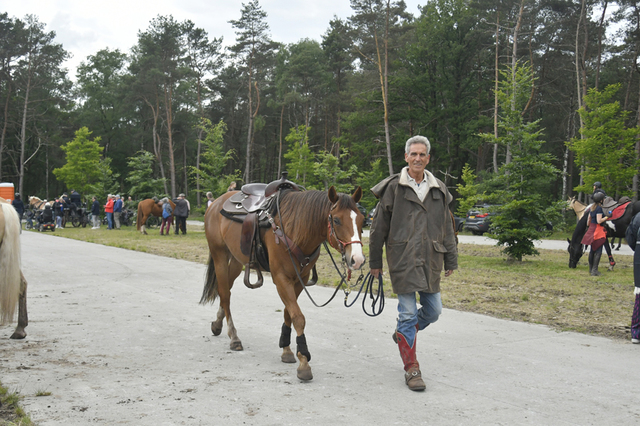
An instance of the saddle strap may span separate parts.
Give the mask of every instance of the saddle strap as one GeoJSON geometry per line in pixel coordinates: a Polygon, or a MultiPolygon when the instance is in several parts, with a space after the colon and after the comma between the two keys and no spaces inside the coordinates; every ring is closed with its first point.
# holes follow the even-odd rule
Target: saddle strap
{"type": "Polygon", "coordinates": [[[248,213],[242,224],[241,239],[240,244],[241,252],[246,256],[250,257],[257,227],[257,217],[256,213],[248,213]]]}
{"type": "Polygon", "coordinates": [[[280,240],[284,240],[286,245],[288,249],[296,258],[302,269],[316,260],[319,256],[320,252],[320,247],[319,245],[311,255],[307,256],[304,254],[297,244],[296,244],[288,237],[283,233],[281,229],[277,227],[272,222],[272,228],[275,235],[276,244],[280,244],[280,240]]]}

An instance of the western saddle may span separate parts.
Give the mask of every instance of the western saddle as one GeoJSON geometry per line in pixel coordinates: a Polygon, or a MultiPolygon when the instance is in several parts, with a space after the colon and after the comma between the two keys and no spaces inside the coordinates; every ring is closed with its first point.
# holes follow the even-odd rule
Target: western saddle
{"type": "MultiPolygon", "coordinates": [[[[288,172],[284,171],[281,178],[268,184],[260,183],[254,183],[243,185],[239,191],[227,199],[222,207],[221,214],[227,218],[242,224],[240,247],[242,253],[249,257],[249,261],[245,266],[244,284],[251,289],[263,286],[261,270],[270,271],[267,251],[264,246],[260,235],[259,228],[272,228],[276,236],[276,240],[278,244],[280,239],[284,239],[291,252],[303,263],[315,255],[307,257],[303,255],[299,248],[287,237],[283,233],[281,229],[276,227],[272,217],[276,212],[275,200],[278,193],[283,190],[301,191],[300,187],[293,182],[288,180],[288,172]],[[254,283],[250,283],[250,271],[253,267],[256,272],[258,280],[254,283]]],[[[316,280],[311,280],[308,285],[313,285],[316,280]]],[[[317,280],[317,275],[314,268],[314,276],[317,280]]]]}

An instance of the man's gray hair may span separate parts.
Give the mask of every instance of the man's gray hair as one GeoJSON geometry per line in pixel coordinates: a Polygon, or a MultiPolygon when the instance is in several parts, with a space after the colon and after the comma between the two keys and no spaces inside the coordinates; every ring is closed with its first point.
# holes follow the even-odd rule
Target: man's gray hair
{"type": "Polygon", "coordinates": [[[422,144],[426,146],[427,152],[427,156],[430,152],[430,143],[428,139],[427,138],[423,136],[418,135],[412,137],[407,140],[405,147],[405,153],[409,155],[411,145],[416,144],[422,144]]]}

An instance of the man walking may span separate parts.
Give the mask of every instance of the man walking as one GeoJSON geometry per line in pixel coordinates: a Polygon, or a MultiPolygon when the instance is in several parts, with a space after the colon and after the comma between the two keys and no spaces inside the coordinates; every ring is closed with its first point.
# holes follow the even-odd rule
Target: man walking
{"type": "Polygon", "coordinates": [[[91,210],[93,224],[92,229],[99,229],[100,227],[100,217],[99,219],[100,211],[100,205],[98,201],[96,196],[93,196],[93,200],[91,210]]]}
{"type": "Polygon", "coordinates": [[[452,197],[445,185],[425,169],[430,159],[430,143],[426,137],[414,136],[407,141],[405,147],[405,160],[408,165],[401,172],[383,180],[371,190],[380,200],[373,219],[370,232],[370,262],[371,274],[377,278],[382,272],[383,263],[382,254],[385,245],[393,292],[398,295],[398,317],[396,330],[393,334],[393,339],[397,343],[404,366],[406,383],[411,390],[418,391],[426,389],[416,355],[416,340],[418,332],[437,320],[443,308],[440,293],[440,280],[444,265],[445,277],[450,276],[457,267],[457,251],[453,220],[448,207],[452,197]],[[416,292],[419,296],[421,308],[417,308],[416,292]]]}
{"type": "Polygon", "coordinates": [[[185,198],[185,194],[181,193],[175,203],[175,208],[173,212],[174,216],[176,220],[175,229],[175,234],[178,235],[181,229],[183,235],[186,234],[186,220],[189,214],[189,204],[185,198]]]}

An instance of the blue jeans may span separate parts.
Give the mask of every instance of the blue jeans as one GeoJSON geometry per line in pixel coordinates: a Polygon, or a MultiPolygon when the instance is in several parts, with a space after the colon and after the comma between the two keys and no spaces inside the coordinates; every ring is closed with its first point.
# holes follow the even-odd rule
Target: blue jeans
{"type": "Polygon", "coordinates": [[[417,309],[416,293],[398,294],[398,315],[397,329],[407,340],[409,346],[413,346],[416,334],[416,323],[420,331],[432,323],[436,322],[442,312],[442,303],[440,293],[433,293],[419,292],[421,308],[417,309]]]}
{"type": "Polygon", "coordinates": [[[108,229],[113,229],[113,213],[111,212],[107,212],[106,214],[108,225],[108,229]]]}

